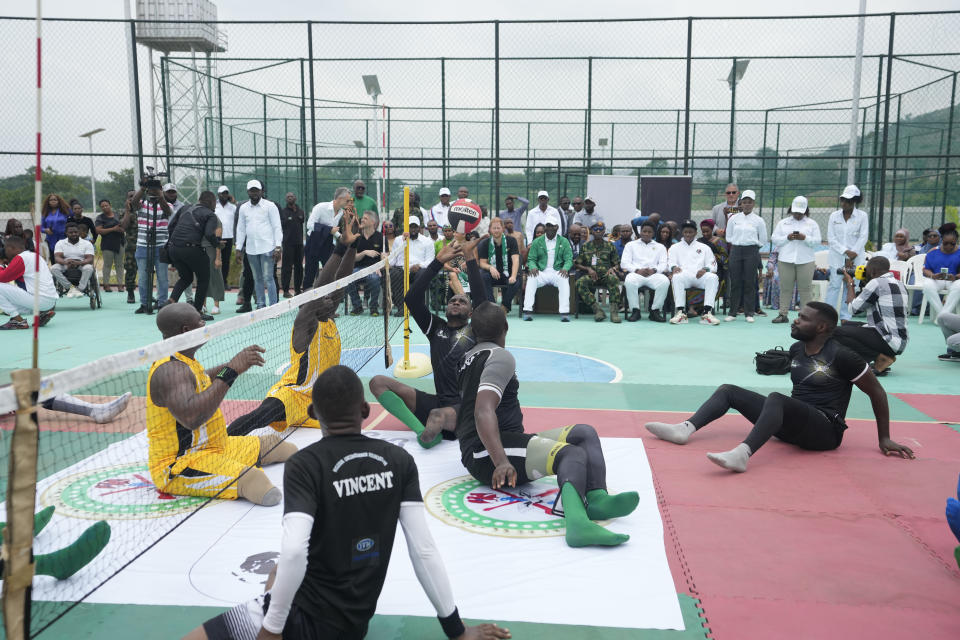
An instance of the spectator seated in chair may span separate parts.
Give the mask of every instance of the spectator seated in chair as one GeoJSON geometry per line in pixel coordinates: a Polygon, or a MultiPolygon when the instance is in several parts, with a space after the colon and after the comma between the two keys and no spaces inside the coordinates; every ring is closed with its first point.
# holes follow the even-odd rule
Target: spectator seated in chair
{"type": "Polygon", "coordinates": [[[610,318],[612,323],[620,323],[619,309],[620,305],[620,260],[616,249],[612,243],[605,239],[606,225],[601,220],[594,223],[590,228],[593,239],[585,244],[578,255],[575,263],[578,270],[584,274],[576,281],[576,290],[579,298],[593,310],[595,321],[602,322],[606,316],[595,296],[596,290],[601,287],[607,289],[610,299],[610,318]]]}
{"type": "Polygon", "coordinates": [[[520,263],[519,248],[515,239],[505,234],[503,223],[498,216],[491,220],[489,227],[490,236],[481,240],[477,248],[478,258],[478,263],[485,286],[488,301],[494,302],[493,293],[493,287],[503,287],[502,302],[505,312],[509,315],[512,303],[520,284],[518,276],[520,263]]]}
{"type": "Polygon", "coordinates": [[[839,342],[859,355],[868,362],[874,362],[874,375],[885,375],[890,366],[905,349],[908,339],[906,323],[908,315],[908,294],[903,284],[897,280],[889,270],[890,266],[889,260],[882,256],[875,256],[868,261],[865,270],[867,281],[858,296],[854,299],[853,279],[847,272],[843,275],[848,288],[847,298],[850,314],[856,314],[862,309],[867,311],[867,324],[847,321],[834,330],[834,338],[839,342]]]}
{"type": "Polygon", "coordinates": [[[665,322],[662,309],[669,290],[670,281],[664,273],[668,268],[667,251],[663,245],[653,240],[656,228],[656,224],[648,220],[641,224],[639,239],[630,242],[626,245],[620,263],[621,269],[626,275],[624,282],[630,313],[627,322],[635,322],[641,319],[639,291],[642,287],[654,290],[654,298],[649,311],[649,319],[658,322],[665,322]]]}
{"type": "Polygon", "coordinates": [[[682,225],[682,239],[668,250],[668,264],[670,269],[676,313],[669,323],[676,324],[687,323],[686,302],[686,289],[692,287],[702,288],[704,292],[704,305],[700,323],[715,326],[720,323],[712,313],[719,285],[719,280],[716,274],[716,261],[711,250],[696,240],[697,225],[692,220],[685,220],[682,225]]]}
{"type": "Polygon", "coordinates": [[[89,282],[94,273],[93,263],[96,250],[88,240],[83,239],[79,223],[69,222],[66,226],[66,238],[57,242],[54,251],[54,263],[51,267],[51,274],[55,281],[67,292],[65,297],[72,298],[81,297],[86,294],[89,282]],[[80,281],[76,287],[67,279],[65,272],[69,269],[79,269],[81,273],[80,281]]]}
{"type": "Polygon", "coordinates": [[[958,243],[958,233],[953,223],[948,223],[940,227],[940,247],[927,252],[923,271],[925,278],[923,285],[923,292],[931,308],[931,314],[935,321],[941,313],[954,313],[960,303],[960,280],[957,275],[960,270],[960,253],[957,249],[958,243]],[[946,300],[941,303],[940,296],[943,291],[947,293],[946,300]]]}
{"type": "Polygon", "coordinates": [[[559,312],[562,322],[569,322],[569,307],[570,303],[569,286],[569,272],[573,263],[572,251],[568,239],[558,235],[560,222],[558,213],[551,212],[545,217],[544,234],[536,237],[536,227],[533,232],[535,237],[530,246],[527,261],[528,274],[524,299],[524,320],[529,321],[533,320],[533,306],[537,289],[543,286],[552,286],[558,289],[559,312]]]}

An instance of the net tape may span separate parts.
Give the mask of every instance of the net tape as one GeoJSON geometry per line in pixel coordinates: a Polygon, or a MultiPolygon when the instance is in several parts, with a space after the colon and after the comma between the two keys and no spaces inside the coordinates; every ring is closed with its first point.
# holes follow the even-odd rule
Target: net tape
{"type": "MultiPolygon", "coordinates": [[[[44,377],[41,382],[37,403],[78,388],[91,385],[122,371],[144,366],[182,350],[207,342],[215,338],[268,319],[278,317],[307,303],[332,293],[385,267],[384,262],[378,262],[321,287],[306,291],[292,298],[282,300],[271,306],[223,320],[147,346],[109,355],[88,363],[44,377]]],[[[15,411],[17,407],[15,392],[11,385],[0,389],[0,415],[15,411]]]]}

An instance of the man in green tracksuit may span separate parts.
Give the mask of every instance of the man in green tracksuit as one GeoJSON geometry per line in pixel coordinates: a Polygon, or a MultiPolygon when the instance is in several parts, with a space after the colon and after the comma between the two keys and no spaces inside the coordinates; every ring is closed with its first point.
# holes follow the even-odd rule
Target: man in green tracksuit
{"type": "Polygon", "coordinates": [[[553,286],[558,289],[559,311],[562,322],[569,322],[569,271],[573,264],[572,248],[565,237],[558,235],[560,221],[557,214],[550,212],[544,220],[545,234],[537,238],[531,243],[527,260],[528,273],[524,298],[524,320],[529,321],[533,319],[533,306],[537,288],[543,286],[553,286]]]}

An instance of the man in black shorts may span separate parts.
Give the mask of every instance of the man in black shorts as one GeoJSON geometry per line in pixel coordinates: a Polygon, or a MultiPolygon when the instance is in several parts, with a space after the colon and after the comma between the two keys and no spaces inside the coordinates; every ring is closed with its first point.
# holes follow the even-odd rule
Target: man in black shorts
{"type": "Polygon", "coordinates": [[[519,402],[514,357],[504,348],[508,324],[503,309],[494,303],[484,302],[473,311],[471,325],[477,344],[468,351],[459,369],[458,382],[462,399],[456,425],[456,437],[459,442],[464,466],[475,479],[495,489],[506,485],[513,487],[550,475],[556,475],[563,508],[554,507],[555,513],[565,516],[566,542],[573,547],[593,545],[614,546],[627,541],[630,536],[612,532],[591,521],[626,516],[636,508],[640,497],[635,491],[612,495],[607,492],[605,462],[599,438],[593,427],[583,424],[570,425],[534,435],[523,432],[523,417],[519,402]]]}
{"type": "Polygon", "coordinates": [[[360,425],[370,412],[359,377],[350,369],[340,364],[323,371],[313,387],[311,413],[322,425],[323,438],[288,459],[284,473],[284,512],[281,551],[270,593],[208,621],[187,638],[217,640],[251,638],[258,631],[257,639],[325,639],[352,640],[364,637],[386,577],[398,521],[402,526],[416,574],[435,609],[444,632],[448,638],[487,639],[511,637],[509,631],[490,623],[466,628],[460,619],[442,560],[427,526],[415,461],[406,451],[386,441],[363,436],[360,425]]]}
{"type": "Polygon", "coordinates": [[[691,434],[722,416],[732,407],[754,424],[746,439],[732,450],[721,453],[708,453],[706,457],[720,466],[736,472],[745,472],[750,457],[772,436],[805,449],[819,451],[832,450],[840,446],[846,425],[844,420],[853,384],[870,397],[876,421],[880,450],[886,455],[894,454],[904,458],[915,457],[910,449],[893,441],[889,435],[889,410],[885,392],[863,358],[841,345],[833,336],[838,320],[837,310],[823,302],[809,302],[801,311],[791,327],[791,336],[798,341],[790,347],[792,390],[790,397],[776,392],[765,397],[752,391],[728,384],[721,385],[690,419],[678,424],[647,422],[645,427],[658,438],[678,444],[685,444],[691,434]]]}
{"type": "Polygon", "coordinates": [[[381,375],[373,377],[369,384],[370,391],[387,411],[396,417],[418,435],[417,441],[423,447],[430,448],[445,438],[452,440],[460,397],[457,385],[457,367],[465,352],[475,344],[468,322],[473,308],[486,300],[486,294],[481,273],[477,264],[476,246],[478,238],[467,242],[461,238],[444,247],[430,264],[420,272],[405,297],[405,303],[414,319],[429,341],[436,394],[429,394],[390,377],[381,375]],[[447,304],[447,319],[431,314],[426,303],[426,294],[434,277],[461,252],[467,259],[466,265],[470,287],[470,296],[463,294],[454,295],[447,304]]]}

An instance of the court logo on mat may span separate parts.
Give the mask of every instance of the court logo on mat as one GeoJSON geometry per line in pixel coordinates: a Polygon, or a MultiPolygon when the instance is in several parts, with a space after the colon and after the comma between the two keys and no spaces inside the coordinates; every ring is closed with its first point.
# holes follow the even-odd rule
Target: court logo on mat
{"type": "Polygon", "coordinates": [[[58,514],[87,519],[130,520],[171,516],[192,511],[205,502],[207,498],[175,496],[159,491],[153,483],[146,465],[138,463],[127,464],[85,471],[60,478],[43,492],[40,499],[44,506],[55,505],[58,514]]]}
{"type": "Polygon", "coordinates": [[[559,536],[565,535],[564,520],[552,512],[559,493],[555,477],[542,478],[528,484],[496,490],[481,484],[470,475],[457,477],[432,487],[425,496],[425,505],[431,514],[448,524],[476,533],[501,537],[524,538],[559,536]]]}

